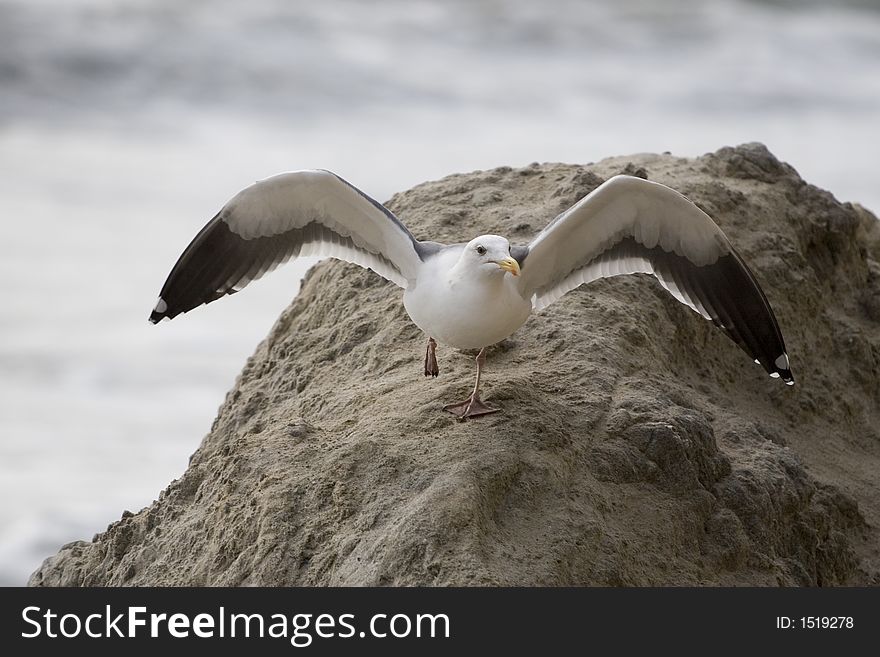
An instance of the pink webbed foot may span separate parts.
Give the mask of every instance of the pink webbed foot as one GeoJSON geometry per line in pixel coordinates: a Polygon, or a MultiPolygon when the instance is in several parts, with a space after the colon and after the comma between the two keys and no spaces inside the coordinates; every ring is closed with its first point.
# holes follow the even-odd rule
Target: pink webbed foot
{"type": "Polygon", "coordinates": [[[443,410],[451,413],[457,416],[462,421],[470,417],[477,417],[498,412],[502,409],[488,406],[477,396],[472,396],[461,402],[443,406],[443,410]]]}

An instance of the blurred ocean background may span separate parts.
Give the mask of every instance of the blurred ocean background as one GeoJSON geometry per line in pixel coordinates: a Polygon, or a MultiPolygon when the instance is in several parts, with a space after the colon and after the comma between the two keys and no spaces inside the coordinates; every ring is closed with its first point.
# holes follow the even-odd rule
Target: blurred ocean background
{"type": "Polygon", "coordinates": [[[145,321],[168,271],[193,235],[238,189],[278,171],[317,167],[332,169],[380,200],[425,180],[456,172],[541,161],[587,162],[618,154],[660,150],[691,156],[747,141],[761,140],[809,181],[880,211],[877,163],[880,146],[880,3],[872,1],[642,0],[444,0],[290,2],[279,0],[0,0],[0,280],[4,281],[0,314],[0,584],[23,584],[41,560],[72,539],[88,539],[127,509],[138,511],[183,472],[240,368],[297,290],[305,266],[291,264],[240,294],[156,327],[145,321]]]}

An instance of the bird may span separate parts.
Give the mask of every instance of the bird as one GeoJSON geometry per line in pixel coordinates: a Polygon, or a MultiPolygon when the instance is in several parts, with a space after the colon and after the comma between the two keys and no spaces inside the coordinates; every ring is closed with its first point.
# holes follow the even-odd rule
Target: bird
{"type": "Polygon", "coordinates": [[[526,245],[512,245],[505,236],[487,234],[456,245],[418,240],[392,211],[331,171],[318,169],[280,173],[250,185],[229,200],[192,240],[170,271],[148,320],[154,324],[237,292],[286,261],[305,256],[333,257],[365,267],[403,289],[402,303],[411,320],[427,337],[423,375],[438,376],[437,343],[464,351],[476,350],[476,379],[468,398],[441,407],[463,421],[502,410],[483,402],[480,393],[487,348],[513,334],[534,312],[543,310],[569,291],[598,279],[637,273],[653,275],[674,298],[716,325],[772,377],[795,384],[779,324],[756,277],[712,218],[683,195],[664,184],[628,175],[614,175],[552,220],[526,245]]]}

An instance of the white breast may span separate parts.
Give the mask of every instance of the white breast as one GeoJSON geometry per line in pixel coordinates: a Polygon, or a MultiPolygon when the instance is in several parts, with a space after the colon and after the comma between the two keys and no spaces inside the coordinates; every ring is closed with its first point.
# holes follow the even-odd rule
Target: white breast
{"type": "Polygon", "coordinates": [[[518,292],[512,274],[454,277],[449,272],[458,259],[461,250],[449,249],[428,260],[421,268],[415,285],[408,287],[404,295],[404,306],[412,321],[427,334],[441,343],[460,349],[478,349],[498,342],[509,336],[523,324],[531,312],[531,304],[518,292]]]}

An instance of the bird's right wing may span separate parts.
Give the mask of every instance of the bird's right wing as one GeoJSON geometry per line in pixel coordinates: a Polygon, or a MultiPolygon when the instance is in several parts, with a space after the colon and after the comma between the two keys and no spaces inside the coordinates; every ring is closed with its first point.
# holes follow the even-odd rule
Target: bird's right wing
{"type": "Polygon", "coordinates": [[[664,185],[629,176],[617,176],[610,179],[550,223],[523,252],[514,255],[521,264],[521,289],[537,311],[547,306],[572,289],[596,279],[635,273],[653,274],[674,297],[718,326],[773,377],[780,377],[788,384],[794,383],[782,335],[772,309],[755,277],[712,219],[685,197],[664,185]]]}
{"type": "Polygon", "coordinates": [[[420,253],[429,247],[418,242],[400,220],[385,207],[333,173],[321,169],[279,174],[251,185],[232,198],[196,236],[180,257],[166,280],[150,319],[153,324],[238,291],[289,259],[301,256],[319,256],[334,257],[366,267],[402,287],[415,278],[421,262],[420,253]]]}

